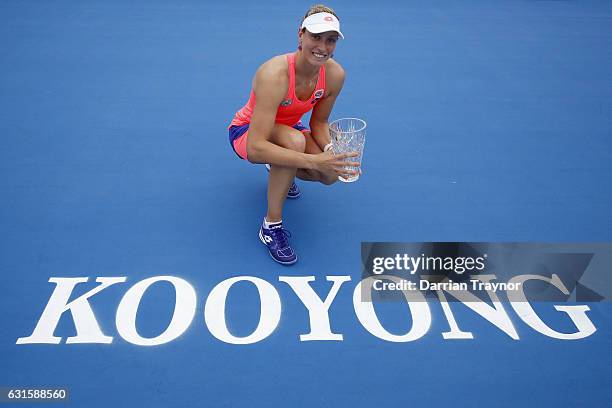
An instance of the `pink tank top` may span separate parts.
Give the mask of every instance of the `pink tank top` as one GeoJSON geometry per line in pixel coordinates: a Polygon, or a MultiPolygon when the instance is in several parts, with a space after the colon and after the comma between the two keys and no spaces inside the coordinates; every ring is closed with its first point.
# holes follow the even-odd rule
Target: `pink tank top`
{"type": "MultiPolygon", "coordinates": [[[[295,53],[286,55],[288,63],[289,84],[286,96],[279,105],[275,119],[275,123],[286,124],[284,125],[293,126],[298,123],[303,115],[312,109],[319,100],[324,96],[325,90],[325,68],[323,64],[320,68],[317,83],[312,94],[308,100],[304,101],[299,100],[295,94],[295,53]]],[[[238,111],[236,113],[230,125],[231,126],[240,126],[250,123],[253,112],[256,102],[256,97],[252,89],[249,100],[246,105],[238,111]]]]}

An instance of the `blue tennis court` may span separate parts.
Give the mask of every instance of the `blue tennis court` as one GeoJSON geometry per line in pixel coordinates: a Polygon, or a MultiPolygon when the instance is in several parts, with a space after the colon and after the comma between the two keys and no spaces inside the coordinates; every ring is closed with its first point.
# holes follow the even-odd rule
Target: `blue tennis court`
{"type": "MultiPolygon", "coordinates": [[[[8,0],[0,3],[0,135],[0,206],[2,295],[0,299],[0,388],[68,387],[70,406],[104,407],[117,406],[306,407],[493,406],[608,407],[611,400],[612,307],[608,301],[590,303],[588,316],[598,331],[581,340],[567,341],[547,337],[527,326],[507,304],[506,309],[520,339],[516,340],[459,302],[451,305],[461,330],[473,332],[472,340],[443,339],[450,326],[439,303],[428,302],[432,327],[417,341],[395,343],[375,337],[362,326],[354,309],[353,292],[361,277],[361,242],[612,242],[612,3],[600,1],[559,1],[385,2],[362,4],[341,0],[329,4],[339,14],[345,39],[338,42],[334,57],[348,73],[330,119],[359,116],[368,122],[362,175],[357,183],[326,185],[297,181],[303,196],[284,205],[284,223],[300,261],[289,268],[274,263],[257,235],[266,207],[266,168],[238,159],[228,143],[227,127],[235,112],[247,101],[254,72],[267,58],[296,50],[299,23],[310,2],[94,1],[27,2],[8,0]],[[155,276],[173,276],[190,283],[196,296],[195,316],[183,333],[171,342],[150,347],[129,343],[117,329],[118,307],[131,287],[155,276]],[[204,315],[209,294],[223,281],[241,275],[266,280],[277,292],[282,309],[277,327],[262,340],[250,345],[228,344],[213,335],[204,315]],[[125,277],[88,300],[101,332],[112,339],[111,344],[66,344],[77,328],[69,312],[63,314],[54,331],[60,344],[17,344],[17,339],[31,335],[56,287],[50,278],[89,278],[75,286],[71,300],[97,287],[96,277],[125,277]],[[299,341],[310,329],[308,310],[281,277],[316,277],[311,286],[323,300],[333,285],[325,276],[347,276],[329,310],[331,328],[343,341],[299,341]]],[[[142,297],[135,322],[140,336],[152,338],[163,332],[172,320],[176,295],[171,283],[153,284],[142,297]]],[[[245,337],[257,329],[262,301],[251,283],[239,281],[226,296],[225,320],[232,335],[245,337]]],[[[377,305],[378,316],[389,332],[406,333],[413,321],[404,302],[377,305]]],[[[576,331],[569,318],[546,302],[534,306],[543,320],[560,333],[576,331]]]]}

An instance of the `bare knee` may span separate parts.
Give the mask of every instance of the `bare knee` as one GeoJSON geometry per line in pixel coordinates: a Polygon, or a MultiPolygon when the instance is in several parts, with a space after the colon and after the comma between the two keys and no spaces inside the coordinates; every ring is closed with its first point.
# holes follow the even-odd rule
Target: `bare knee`
{"type": "Polygon", "coordinates": [[[280,124],[276,124],[273,132],[271,141],[276,144],[280,146],[297,152],[304,153],[306,149],[306,139],[302,133],[302,132],[288,126],[280,124]]]}
{"type": "Polygon", "coordinates": [[[338,178],[335,176],[331,175],[321,174],[321,177],[319,181],[323,184],[328,185],[334,184],[334,183],[338,181],[338,178]]]}
{"type": "Polygon", "coordinates": [[[302,134],[292,134],[294,133],[288,135],[283,141],[283,147],[297,152],[304,153],[306,148],[306,141],[302,134]]]}
{"type": "Polygon", "coordinates": [[[326,175],[316,170],[298,169],[296,175],[300,180],[319,182],[326,185],[331,185],[337,181],[337,177],[330,175],[326,175]]]}

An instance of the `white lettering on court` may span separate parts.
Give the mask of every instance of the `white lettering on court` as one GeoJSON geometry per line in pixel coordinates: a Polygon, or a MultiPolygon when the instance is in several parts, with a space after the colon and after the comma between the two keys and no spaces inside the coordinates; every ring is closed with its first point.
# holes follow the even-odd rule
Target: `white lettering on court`
{"type": "Polygon", "coordinates": [[[63,313],[67,311],[71,312],[77,335],[72,337],[67,337],[66,344],[79,343],[94,343],[111,344],[113,337],[104,335],[101,330],[89,303],[88,299],[108,287],[117,283],[126,282],[126,277],[98,277],[96,280],[100,285],[68,303],[73,290],[77,284],[87,282],[89,277],[61,278],[50,277],[49,282],[57,284],[31,336],[18,338],[15,344],[31,344],[35,343],[52,344],[59,344],[63,338],[54,336],[54,332],[63,313]]]}
{"type": "MultiPolygon", "coordinates": [[[[381,339],[392,342],[408,342],[416,340],[425,335],[429,329],[431,324],[431,313],[423,294],[419,291],[413,290],[402,291],[407,302],[412,318],[412,327],[407,333],[400,335],[393,334],[387,331],[382,325],[377,317],[373,302],[369,299],[364,301],[362,295],[364,290],[370,295],[374,283],[378,278],[369,277],[359,282],[353,293],[353,303],[354,309],[359,321],[368,332],[381,339]]],[[[400,277],[389,275],[384,278],[400,283],[400,277]]]]}
{"type": "Polygon", "coordinates": [[[557,275],[553,274],[551,278],[538,275],[520,275],[512,278],[509,282],[521,283],[521,290],[508,292],[508,296],[515,311],[520,318],[528,325],[538,332],[552,338],[564,340],[575,340],[584,338],[589,336],[596,332],[596,328],[585,313],[591,309],[586,305],[564,306],[554,305],[554,308],[558,311],[566,313],[577,328],[577,332],[571,333],[562,333],[554,330],[545,324],[535,312],[533,308],[527,300],[523,290],[524,286],[524,282],[531,280],[539,280],[550,283],[563,293],[569,295],[568,290],[557,275]]]}
{"type": "Polygon", "coordinates": [[[158,276],[146,279],[137,283],[126,292],[119,304],[116,316],[116,324],[119,335],[125,340],[133,344],[144,346],[153,346],[167,343],[175,339],[185,332],[193,320],[195,314],[197,302],[195,289],[187,282],[183,279],[171,276],[158,276]],[[175,307],[171,321],[163,333],[153,338],[145,338],[139,335],[136,326],[136,318],[141,300],[146,290],[154,283],[164,281],[170,282],[174,286],[175,292],[175,307]]]}
{"type": "Polygon", "coordinates": [[[223,281],[213,288],[207,299],[204,312],[206,325],[213,336],[224,342],[232,344],[250,344],[258,342],[269,336],[276,328],[280,320],[281,312],[281,302],[277,291],[270,283],[260,278],[248,276],[238,276],[223,281]],[[228,292],[232,285],[240,281],[245,281],[253,283],[257,288],[260,298],[260,319],[257,327],[254,332],[247,336],[243,337],[239,337],[232,335],[228,329],[225,314],[226,300],[228,292]]]}
{"type": "Polygon", "coordinates": [[[326,298],[323,302],[309,284],[309,282],[315,281],[315,276],[299,277],[280,276],[279,281],[287,283],[293,290],[309,312],[310,326],[310,332],[306,334],[300,334],[300,341],[329,340],[343,341],[343,334],[334,334],[331,330],[329,316],[329,309],[335,298],[341,286],[345,282],[350,281],[350,276],[326,276],[327,280],[334,283],[326,298]]]}

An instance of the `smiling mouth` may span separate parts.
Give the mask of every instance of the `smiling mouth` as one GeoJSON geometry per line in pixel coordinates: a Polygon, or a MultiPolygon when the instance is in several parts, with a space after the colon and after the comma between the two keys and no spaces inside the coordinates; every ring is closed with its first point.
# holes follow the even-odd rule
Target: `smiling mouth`
{"type": "Polygon", "coordinates": [[[326,58],[327,56],[326,54],[322,54],[315,52],[311,53],[317,58],[322,59],[326,58]]]}

